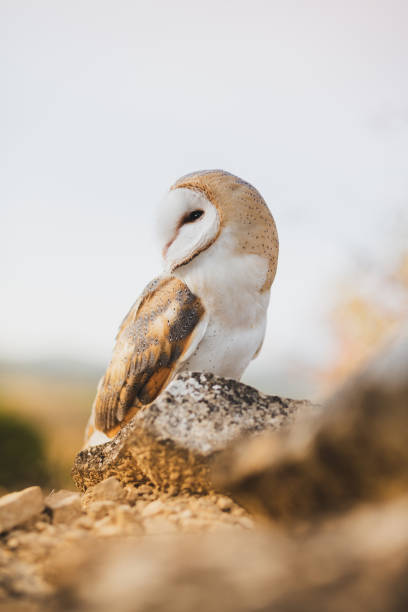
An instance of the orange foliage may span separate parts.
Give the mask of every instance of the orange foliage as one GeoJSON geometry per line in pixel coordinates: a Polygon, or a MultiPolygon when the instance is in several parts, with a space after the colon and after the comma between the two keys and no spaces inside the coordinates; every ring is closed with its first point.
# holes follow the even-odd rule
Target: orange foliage
{"type": "Polygon", "coordinates": [[[366,295],[360,288],[351,288],[343,292],[343,297],[341,301],[336,307],[332,315],[332,321],[337,347],[337,354],[332,364],[322,374],[323,390],[328,391],[339,385],[360,368],[380,346],[396,326],[408,317],[408,252],[400,258],[394,270],[385,273],[376,283],[377,290],[366,295]],[[389,297],[395,297],[393,307],[389,307],[390,300],[384,300],[384,293],[389,297]]]}

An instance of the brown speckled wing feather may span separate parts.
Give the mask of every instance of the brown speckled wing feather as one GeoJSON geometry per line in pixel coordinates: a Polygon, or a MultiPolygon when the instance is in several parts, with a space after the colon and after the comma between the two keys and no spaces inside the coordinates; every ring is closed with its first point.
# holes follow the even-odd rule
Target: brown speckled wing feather
{"type": "Polygon", "coordinates": [[[131,309],[125,318],[120,328],[111,362],[99,387],[94,405],[95,427],[111,436],[143,405],[153,401],[175,372],[177,366],[193,343],[198,344],[204,332],[204,326],[199,324],[204,322],[205,310],[200,300],[192,293],[184,282],[174,277],[160,277],[148,285],[140,298],[131,309]]]}

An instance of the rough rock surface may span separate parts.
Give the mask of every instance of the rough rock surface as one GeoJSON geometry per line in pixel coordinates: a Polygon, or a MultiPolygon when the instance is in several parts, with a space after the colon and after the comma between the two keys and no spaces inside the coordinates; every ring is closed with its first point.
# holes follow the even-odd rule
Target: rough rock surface
{"type": "Polygon", "coordinates": [[[238,447],[229,449],[219,463],[215,480],[220,488],[226,488],[232,496],[245,506],[279,520],[294,522],[316,521],[327,515],[344,511],[359,503],[387,500],[407,493],[408,480],[408,327],[406,332],[396,338],[393,343],[329,401],[323,414],[317,419],[306,422],[282,436],[267,435],[241,443],[238,447]]]}
{"type": "Polygon", "coordinates": [[[60,490],[62,491],[51,493],[45,500],[46,508],[51,512],[54,523],[69,523],[80,516],[81,512],[81,503],[79,494],[71,491],[60,490]]]}
{"type": "Polygon", "coordinates": [[[111,476],[118,478],[123,482],[143,483],[146,482],[146,477],[140,470],[126,446],[127,438],[131,424],[122,429],[115,437],[112,441],[86,449],[78,453],[73,466],[72,473],[73,480],[80,491],[84,491],[88,488],[111,476]]]}
{"type": "Polygon", "coordinates": [[[0,533],[10,529],[25,522],[35,515],[42,511],[44,507],[44,501],[42,492],[39,487],[30,487],[19,492],[15,492],[4,496],[0,498],[0,533]]]}
{"type": "Polygon", "coordinates": [[[139,482],[149,480],[162,489],[174,494],[180,491],[205,492],[213,489],[210,476],[213,461],[217,454],[231,442],[249,434],[257,434],[269,430],[273,431],[292,424],[299,415],[312,413],[316,410],[310,402],[292,400],[263,394],[251,387],[231,379],[224,379],[208,373],[181,373],[153,404],[140,411],[113,441],[81,452],[77,457],[73,471],[73,478],[79,489],[84,490],[90,485],[109,475],[113,475],[125,482],[139,482]]]}

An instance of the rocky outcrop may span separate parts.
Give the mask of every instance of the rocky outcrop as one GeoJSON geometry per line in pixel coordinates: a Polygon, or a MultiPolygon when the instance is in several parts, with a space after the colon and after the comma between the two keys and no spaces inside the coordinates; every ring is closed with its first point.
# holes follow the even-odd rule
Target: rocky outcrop
{"type": "Polygon", "coordinates": [[[395,356],[393,347],[332,399],[321,413],[308,404],[268,398],[243,385],[205,375],[182,376],[163,398],[141,413],[111,443],[80,453],[76,463],[76,480],[85,493],[60,492],[44,498],[37,489],[37,504],[24,511],[18,506],[33,495],[32,489],[0,499],[0,517],[8,516],[4,509],[14,513],[0,535],[0,609],[36,612],[44,610],[86,612],[90,610],[127,612],[152,611],[181,612],[215,610],[242,612],[274,610],[281,612],[302,612],[351,610],[403,612],[408,609],[408,529],[407,358],[401,347],[395,356]],[[225,493],[197,493],[213,486],[225,493]]]}
{"type": "Polygon", "coordinates": [[[399,335],[371,362],[328,401],[323,412],[318,419],[308,421],[281,436],[268,434],[255,440],[248,440],[228,450],[221,459],[214,479],[219,488],[227,489],[235,499],[247,507],[277,520],[292,522],[318,521],[324,517],[344,511],[360,503],[378,502],[407,494],[408,480],[408,329],[399,335]]]}
{"type": "Polygon", "coordinates": [[[155,402],[138,413],[113,441],[81,452],[76,459],[73,471],[73,478],[79,489],[83,490],[112,474],[124,482],[139,482],[150,481],[163,490],[173,494],[182,491],[201,493],[212,490],[211,471],[215,457],[232,442],[247,436],[290,426],[299,416],[314,413],[317,409],[309,401],[297,401],[263,394],[249,386],[230,379],[224,379],[208,373],[181,373],[155,402]]]}

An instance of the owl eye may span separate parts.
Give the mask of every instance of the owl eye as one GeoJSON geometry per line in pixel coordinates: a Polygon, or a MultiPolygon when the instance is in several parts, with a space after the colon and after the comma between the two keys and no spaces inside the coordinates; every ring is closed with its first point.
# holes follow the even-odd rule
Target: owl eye
{"type": "Polygon", "coordinates": [[[201,217],[204,213],[204,211],[202,210],[197,209],[186,215],[183,219],[183,224],[187,223],[191,223],[195,221],[201,217]]]}

